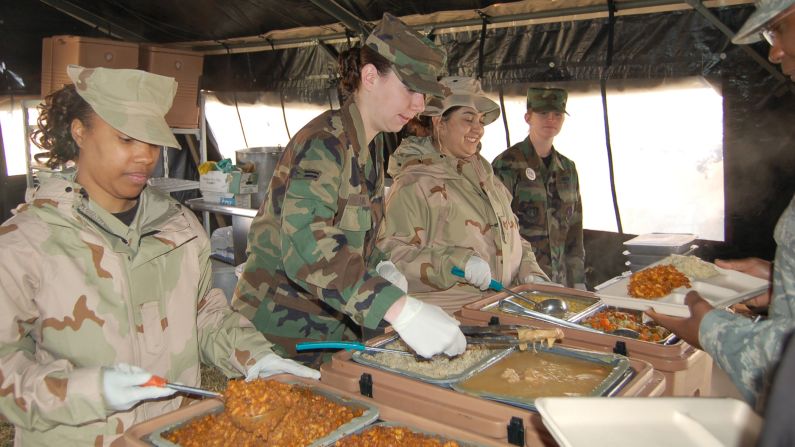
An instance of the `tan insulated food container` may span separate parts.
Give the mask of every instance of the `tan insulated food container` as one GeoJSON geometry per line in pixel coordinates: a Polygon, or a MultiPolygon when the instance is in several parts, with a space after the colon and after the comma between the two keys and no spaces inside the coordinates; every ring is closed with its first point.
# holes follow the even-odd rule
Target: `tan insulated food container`
{"type": "Polygon", "coordinates": [[[44,97],[67,84],[72,84],[66,72],[66,68],[70,63],[86,67],[97,67],[134,69],[138,67],[139,47],[137,43],[124,42],[114,40],[65,35],[44,38],[42,44],[42,73],[41,96],[44,97]]]}
{"type": "MultiPolygon", "coordinates": [[[[321,382],[289,375],[282,374],[270,377],[276,380],[304,383],[344,398],[362,402],[378,408],[379,420],[399,424],[403,424],[413,429],[429,433],[434,433],[446,438],[457,440],[473,445],[493,446],[501,444],[491,439],[468,431],[453,427],[421,417],[409,411],[405,411],[365,397],[358,393],[351,393],[321,382]]],[[[203,415],[223,406],[222,401],[215,399],[207,399],[191,405],[133,426],[124,433],[122,445],[133,447],[152,446],[147,440],[148,436],[161,430],[165,427],[203,415]]]]}
{"type": "MultiPolygon", "coordinates": [[[[476,433],[503,445],[522,445],[532,446],[555,445],[554,441],[544,426],[538,413],[525,409],[460,393],[449,388],[422,382],[418,380],[354,362],[350,352],[339,352],[332,355],[332,360],[321,365],[321,382],[336,389],[354,394],[371,393],[378,405],[385,405],[409,412],[417,416],[452,427],[476,433]],[[517,440],[510,437],[520,436],[523,430],[524,436],[517,440]]],[[[665,379],[646,362],[630,358],[630,364],[636,375],[617,393],[617,396],[658,396],[663,392],[665,379]]]]}
{"type": "MultiPolygon", "coordinates": [[[[643,341],[607,334],[564,328],[565,337],[562,344],[567,346],[613,353],[618,342],[624,343],[628,357],[649,361],[655,370],[661,372],[666,378],[665,396],[693,396],[708,395],[710,391],[712,370],[712,361],[708,355],[680,340],[670,345],[643,341]]],[[[484,308],[509,296],[505,293],[498,293],[464,306],[456,315],[458,319],[469,324],[486,325],[493,317],[498,316],[500,324],[521,324],[535,326],[541,328],[554,327],[550,323],[529,317],[484,311],[484,308]]],[[[511,289],[515,291],[533,290],[553,292],[561,288],[546,286],[522,285],[511,289]]],[[[589,293],[567,288],[567,293],[589,293]]]]}
{"type": "Polygon", "coordinates": [[[203,68],[203,54],[194,52],[146,45],[141,45],[139,68],[156,74],[173,77],[178,81],[178,89],[174,99],[172,107],[165,118],[171,128],[197,128],[199,123],[199,103],[198,99],[199,89],[199,81],[203,68]]]}

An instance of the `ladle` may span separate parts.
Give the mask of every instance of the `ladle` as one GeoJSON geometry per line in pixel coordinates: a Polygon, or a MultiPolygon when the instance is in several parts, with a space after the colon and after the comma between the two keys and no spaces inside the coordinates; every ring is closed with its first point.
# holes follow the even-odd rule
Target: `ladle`
{"type": "Polygon", "coordinates": [[[559,318],[564,318],[564,317],[568,311],[568,306],[566,301],[559,298],[549,298],[539,302],[535,304],[535,310],[539,312],[559,318]]]}

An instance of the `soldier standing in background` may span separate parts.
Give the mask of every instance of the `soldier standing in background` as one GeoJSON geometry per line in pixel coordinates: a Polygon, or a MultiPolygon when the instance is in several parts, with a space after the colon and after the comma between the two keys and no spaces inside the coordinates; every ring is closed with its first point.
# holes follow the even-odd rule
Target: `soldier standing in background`
{"type": "Polygon", "coordinates": [[[451,314],[466,304],[480,298],[493,276],[505,285],[544,282],[548,279],[536,262],[532,249],[520,235],[516,217],[511,209],[511,196],[503,184],[495,177],[489,164],[480,154],[481,142],[485,127],[500,116],[499,105],[487,97],[476,79],[468,77],[446,77],[440,81],[450,93],[443,99],[431,98],[422,114],[432,117],[431,136],[405,138],[389,161],[389,172],[395,180],[387,202],[383,237],[379,239],[379,245],[407,278],[408,290],[413,296],[440,306],[451,314]],[[451,273],[453,267],[461,268],[471,276],[466,282],[451,273]]]}
{"type": "Polygon", "coordinates": [[[584,255],[582,217],[582,208],[577,171],[574,162],[556,151],[553,145],[554,137],[558,135],[565,119],[567,95],[566,90],[555,88],[529,88],[527,94],[527,109],[525,120],[529,126],[529,134],[527,138],[496,157],[492,164],[495,173],[513,195],[512,207],[519,220],[521,234],[532,246],[537,262],[553,282],[585,291],[584,255]]]}
{"type": "Polygon", "coordinates": [[[243,316],[231,310],[222,291],[211,286],[210,242],[196,216],[167,194],[145,186],[164,146],[179,147],[164,118],[178,87],[174,79],[137,70],[89,69],[72,65],[66,70],[73,83],[51,94],[40,108],[39,126],[32,139],[43,148],[51,173],[39,172],[40,183],[31,200],[17,208],[14,216],[0,227],[0,413],[15,426],[15,446],[108,446],[132,425],[181,407],[185,401],[168,388],[142,387],[154,374],[191,386],[200,386],[200,362],[216,366],[229,377],[246,375],[248,379],[285,372],[319,379],[318,372],[271,353],[270,344],[243,316]]]}
{"type": "Polygon", "coordinates": [[[386,14],[360,48],[353,48],[340,55],[341,84],[349,96],[340,110],[325,112],[310,122],[293,137],[276,167],[269,189],[269,194],[252,223],[248,239],[248,257],[234,295],[233,306],[251,319],[282,353],[310,365],[318,367],[323,357],[317,353],[295,353],[295,343],[302,341],[362,339],[361,327],[376,329],[386,320],[418,354],[428,357],[438,353],[457,355],[464,351],[466,343],[456,321],[439,308],[408,296],[378,272],[394,269],[374,243],[384,216],[384,152],[379,133],[397,132],[425,106],[425,94],[443,96],[442,88],[436,79],[446,60],[444,51],[391,15],[386,14]]]}

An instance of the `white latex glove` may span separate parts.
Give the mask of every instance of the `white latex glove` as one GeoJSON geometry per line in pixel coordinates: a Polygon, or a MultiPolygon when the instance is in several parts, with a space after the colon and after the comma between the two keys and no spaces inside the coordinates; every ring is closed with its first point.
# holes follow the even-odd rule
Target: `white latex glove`
{"type": "Polygon", "coordinates": [[[156,399],[174,394],[177,391],[170,388],[152,386],[144,387],[140,386],[148,382],[153,375],[139,367],[121,363],[112,368],[103,370],[102,381],[104,398],[107,408],[117,411],[123,411],[128,410],[143,400],[156,399]]]}
{"type": "Polygon", "coordinates": [[[549,281],[543,277],[538,275],[531,274],[522,278],[520,281],[521,284],[537,284],[550,286],[563,287],[563,285],[549,281]]]}
{"type": "Polygon", "coordinates": [[[418,354],[425,358],[429,358],[436,354],[443,353],[452,357],[463,353],[466,349],[466,338],[458,327],[459,322],[450,316],[439,307],[408,296],[406,296],[404,307],[391,324],[403,340],[418,354]]]}
{"type": "Polygon", "coordinates": [[[245,380],[250,381],[256,379],[284,373],[312,379],[320,379],[320,372],[314,369],[304,366],[299,363],[289,359],[285,359],[275,354],[271,353],[258,360],[248,371],[245,380]]]}
{"type": "Polygon", "coordinates": [[[405,293],[408,291],[408,285],[406,277],[403,275],[391,261],[382,261],[375,267],[378,274],[389,281],[394,285],[399,288],[405,293]]]}
{"type": "Polygon", "coordinates": [[[587,291],[587,287],[586,284],[582,283],[575,283],[574,286],[574,288],[579,290],[586,291],[587,291]]]}
{"type": "Polygon", "coordinates": [[[491,279],[491,273],[489,264],[484,260],[476,256],[471,256],[467,262],[465,268],[465,277],[466,281],[482,290],[488,290],[491,279]]]}

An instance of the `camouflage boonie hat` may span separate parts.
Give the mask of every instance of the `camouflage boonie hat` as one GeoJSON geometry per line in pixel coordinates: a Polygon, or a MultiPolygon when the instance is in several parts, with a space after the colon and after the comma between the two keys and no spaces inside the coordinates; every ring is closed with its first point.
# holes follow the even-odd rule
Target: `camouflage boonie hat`
{"type": "Polygon", "coordinates": [[[755,0],[756,10],[752,13],[731,41],[735,44],[749,44],[757,42],[762,39],[761,32],[764,27],[774,21],[779,15],[787,10],[795,4],[795,0],[755,0]]]}
{"type": "Polygon", "coordinates": [[[178,83],[172,78],[132,69],[86,68],[76,65],[69,65],[66,72],[74,83],[77,93],[91,106],[95,113],[115,129],[134,139],[156,145],[181,148],[165,120],[165,115],[171,107],[178,83]]]}
{"type": "Polygon", "coordinates": [[[533,111],[542,112],[554,111],[566,113],[567,94],[566,90],[558,88],[540,88],[530,87],[527,93],[527,109],[532,109],[533,111]]]}
{"type": "Polygon", "coordinates": [[[436,97],[429,98],[425,110],[420,114],[427,116],[438,116],[442,115],[449,109],[456,106],[463,106],[470,107],[483,114],[483,119],[484,125],[488,125],[497,119],[500,114],[500,108],[498,104],[487,97],[483,91],[480,83],[477,79],[470,77],[445,77],[439,81],[448,93],[442,100],[436,97]]]}
{"type": "Polygon", "coordinates": [[[432,42],[389,13],[385,13],[382,19],[367,38],[365,44],[392,63],[393,70],[400,80],[413,91],[444,98],[442,87],[437,81],[438,74],[446,65],[446,52],[438,47],[432,42]]]}

